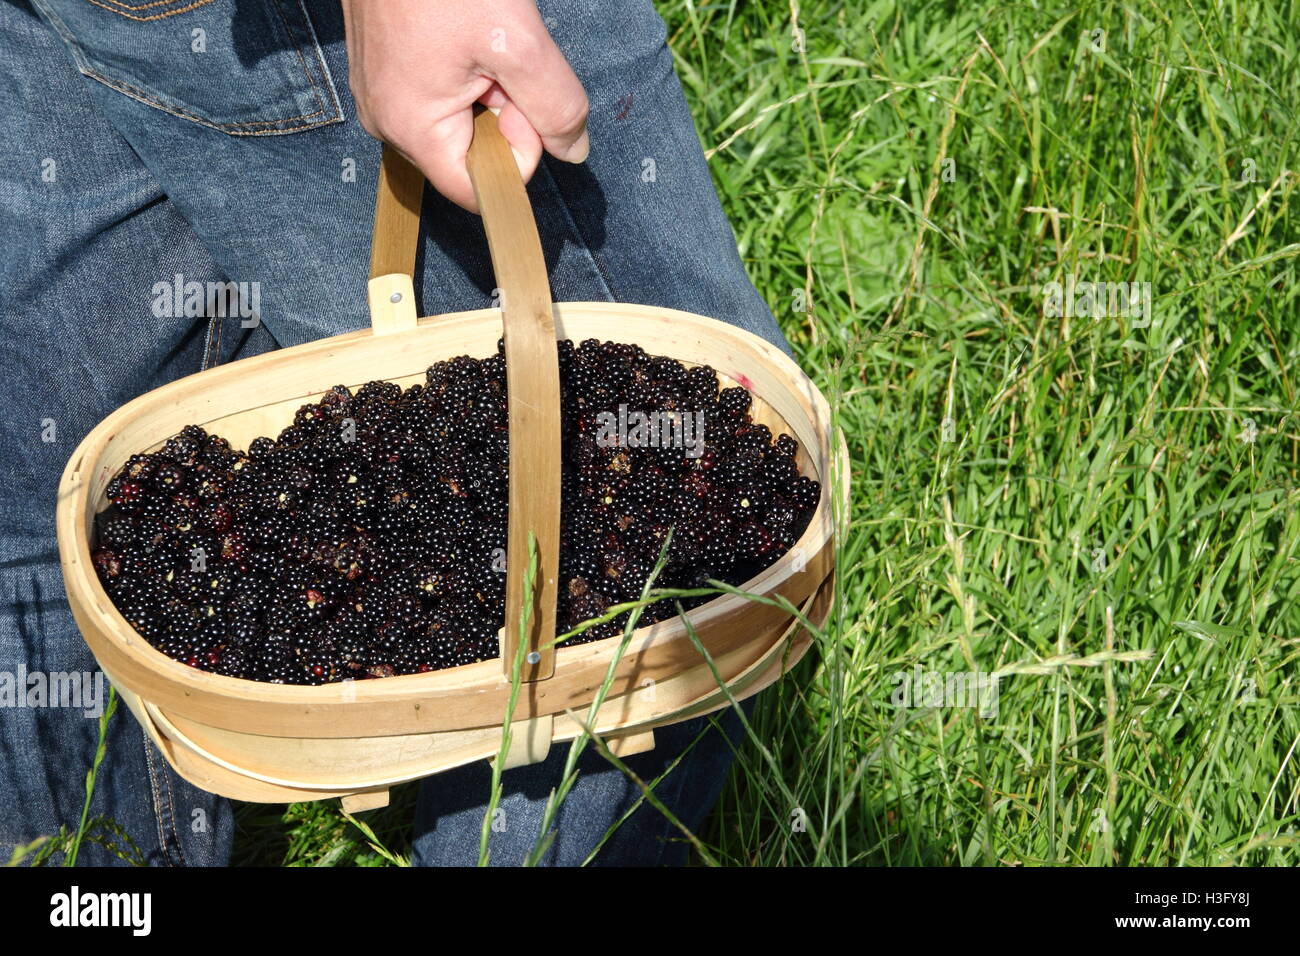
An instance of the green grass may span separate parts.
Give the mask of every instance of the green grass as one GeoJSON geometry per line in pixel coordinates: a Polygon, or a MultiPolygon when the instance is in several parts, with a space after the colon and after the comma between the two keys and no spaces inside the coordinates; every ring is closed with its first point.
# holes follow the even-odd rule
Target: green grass
{"type": "MultiPolygon", "coordinates": [[[[750,274],[778,315],[805,367],[832,401],[852,458],[851,506],[840,542],[839,600],[833,618],[793,677],[762,696],[747,744],[702,840],[700,859],[730,864],[1298,864],[1297,687],[1300,475],[1294,365],[1298,350],[1296,175],[1299,34],[1294,3],[1086,3],[1062,13],[1041,4],[673,2],[660,5],[702,139],[750,274]],[[1045,316],[1040,287],[1066,279],[1151,282],[1155,321],[1045,316]],[[996,717],[963,707],[894,707],[895,675],[918,666],[929,673],[978,670],[1001,675],[996,717]]],[[[408,851],[411,787],[365,819],[385,853],[329,804],[241,809],[237,863],[380,865],[408,851]]]]}

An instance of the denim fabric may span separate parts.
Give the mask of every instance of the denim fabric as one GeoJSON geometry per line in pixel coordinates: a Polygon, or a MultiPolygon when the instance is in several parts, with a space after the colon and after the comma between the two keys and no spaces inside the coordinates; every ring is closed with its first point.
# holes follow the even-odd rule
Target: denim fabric
{"type": "MultiPolygon", "coordinates": [[[[685,864],[691,847],[679,828],[643,797],[643,791],[616,770],[589,744],[578,758],[578,780],[570,797],[559,807],[552,826],[553,842],[539,862],[553,866],[581,866],[598,846],[592,866],[653,866],[685,864]]],[[[622,760],[647,787],[673,767],[654,789],[655,795],[689,831],[696,834],[720,794],[733,753],[743,738],[743,726],[732,709],[655,730],[655,749],[622,760]]],[[[491,771],[485,760],[422,780],[415,826],[412,861],[416,865],[475,865],[479,855],[479,838],[485,814],[484,795],[489,792],[491,771]]],[[[502,774],[503,796],[494,815],[488,844],[492,866],[520,865],[539,840],[548,796],[560,783],[572,744],[555,745],[543,763],[508,770],[502,774]]],[[[740,705],[752,713],[753,698],[740,705]]]]}
{"type": "MultiPolygon", "coordinates": [[[[156,274],[183,272],[200,281],[221,279],[220,270],[121,136],[90,107],[84,86],[54,34],[24,6],[0,2],[0,39],[8,66],[0,77],[0,148],[9,161],[0,188],[3,278],[0,282],[0,373],[8,410],[0,419],[0,514],[0,674],[97,673],[97,666],[71,620],[58,567],[54,527],[54,497],[61,470],[81,438],[115,407],[147,390],[199,369],[208,324],[201,318],[158,321],[149,313],[150,285],[156,274]]],[[[233,829],[229,805],[181,780],[146,743],[143,732],[123,707],[109,726],[108,747],[90,813],[110,815],[123,825],[151,864],[220,864],[228,858],[233,829]]],[[[0,708],[0,860],[8,860],[12,846],[76,825],[81,815],[84,776],[94,754],[99,722],[80,708],[0,708]]],[[[118,858],[100,845],[84,846],[79,863],[114,863],[118,858]]]]}
{"type": "MultiPolygon", "coordinates": [[[[379,147],[354,120],[338,5],[297,0],[0,0],[0,38],[8,67],[0,84],[0,136],[11,170],[0,184],[4,273],[0,308],[5,324],[0,364],[11,408],[1,419],[4,523],[0,531],[0,669],[94,669],[63,600],[53,533],[53,495],[65,460],[88,430],[118,404],[207,363],[227,361],[365,326],[366,275],[379,147]],[[244,329],[239,317],[157,318],[151,289],[179,273],[185,280],[258,282],[261,324],[244,329]],[[56,422],[56,440],[42,441],[46,421],[56,422]]],[[[546,160],[530,185],[555,299],[628,301],[684,309],[732,322],[786,347],[770,311],[744,275],[732,232],[721,211],[664,40],[664,26],[648,0],[543,0],[538,8],[591,96],[591,159],[580,168],[546,160]]],[[[230,845],[229,807],[176,778],[124,709],[115,721],[94,808],[122,822],[156,863],[220,863],[230,845]]],[[[96,722],[64,709],[0,709],[0,849],[77,821],[96,722]]],[[[481,221],[428,190],[416,281],[421,315],[486,307],[494,286],[481,221]]],[[[482,764],[430,779],[422,789],[416,857],[422,863],[456,862],[477,848],[485,790],[482,764]]],[[[613,769],[588,763],[561,820],[553,862],[581,861],[617,807],[625,808],[639,793],[613,769]]],[[[726,741],[713,729],[663,786],[696,825],[715,799],[731,755],[726,741]]],[[[656,862],[680,859],[679,846],[665,842],[661,815],[639,811],[603,850],[602,860],[656,862]]],[[[558,777],[555,754],[548,763],[507,773],[510,806],[525,820],[558,777]]],[[[661,735],[655,754],[633,759],[651,778],[708,726],[699,719],[661,735]]],[[[518,860],[536,833],[521,825],[493,837],[498,862],[518,860]]]]}

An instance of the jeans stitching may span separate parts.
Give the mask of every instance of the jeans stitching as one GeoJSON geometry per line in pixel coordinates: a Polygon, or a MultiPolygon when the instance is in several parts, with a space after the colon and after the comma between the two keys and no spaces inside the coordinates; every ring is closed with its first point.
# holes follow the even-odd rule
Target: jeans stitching
{"type": "Polygon", "coordinates": [[[208,326],[204,349],[200,365],[200,370],[207,370],[221,363],[221,344],[223,323],[221,316],[211,316],[208,321],[208,326]]]}
{"type": "MultiPolygon", "coordinates": [[[[316,113],[308,115],[316,115],[327,110],[327,106],[322,98],[316,81],[308,67],[299,42],[295,38],[291,27],[285,15],[281,0],[273,0],[278,15],[284,27],[287,37],[292,44],[295,52],[299,60],[300,66],[317,101],[319,107],[316,113]]],[[[305,8],[302,8],[300,2],[300,8],[305,16],[305,8]]]]}
{"type": "MultiPolygon", "coordinates": [[[[320,88],[328,92],[333,112],[341,121],[343,112],[328,65],[325,60],[322,46],[311,19],[305,0],[296,0],[301,17],[301,24],[305,34],[305,42],[311,49],[320,72],[320,88]]],[[[316,97],[321,101],[319,92],[316,97]]]]}
{"type": "Polygon", "coordinates": [[[297,116],[276,120],[221,124],[210,121],[170,104],[157,99],[149,94],[121,81],[106,77],[87,65],[80,69],[86,75],[132,98],[180,118],[233,135],[273,135],[307,129],[343,120],[341,116],[310,123],[270,130],[245,130],[240,127],[276,125],[292,123],[297,120],[307,120],[326,111],[322,109],[297,116]]]}
{"type": "MultiPolygon", "coordinates": [[[[316,111],[278,119],[223,123],[208,120],[121,80],[108,77],[94,68],[70,30],[43,0],[32,0],[45,20],[63,40],[71,52],[79,72],[129,97],[174,116],[235,136],[254,136],[277,135],[307,130],[343,121],[342,110],[329,79],[318,41],[301,0],[299,4],[321,74],[321,82],[317,81],[305,62],[300,47],[277,2],[277,10],[285,26],[287,39],[293,44],[302,66],[305,78],[320,106],[316,111]],[[320,93],[322,84],[330,90],[333,111],[320,93]],[[305,122],[323,114],[329,114],[323,119],[305,122]],[[251,128],[260,126],[276,127],[263,130],[251,128]]],[[[211,0],[202,0],[194,6],[205,4],[211,0]]]]}
{"type": "Polygon", "coordinates": [[[139,22],[155,21],[168,18],[192,10],[210,3],[212,0],[195,0],[187,6],[147,16],[138,16],[126,11],[137,11],[184,1],[182,0],[157,0],[153,2],[133,6],[113,0],[87,0],[92,4],[124,18],[139,22]]]}
{"type": "Polygon", "coordinates": [[[185,865],[184,854],[175,825],[175,816],[170,784],[164,773],[159,773],[153,757],[153,745],[146,732],[142,731],[147,765],[153,794],[160,849],[169,865],[185,865]],[[164,809],[164,796],[162,791],[165,786],[166,790],[164,809]]]}
{"type": "Polygon", "coordinates": [[[162,820],[162,812],[161,807],[162,799],[151,750],[151,743],[147,733],[141,729],[146,762],[154,808],[154,814],[158,840],[164,854],[166,853],[166,835],[162,820]]]}

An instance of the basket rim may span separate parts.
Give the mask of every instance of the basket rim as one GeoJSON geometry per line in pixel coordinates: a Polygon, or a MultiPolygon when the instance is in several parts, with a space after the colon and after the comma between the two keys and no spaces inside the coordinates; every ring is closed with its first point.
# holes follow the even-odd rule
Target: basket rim
{"type": "MultiPolygon", "coordinates": [[[[88,460],[96,462],[123,426],[143,410],[192,392],[203,384],[254,374],[269,364],[305,360],[376,337],[368,327],[254,356],[186,376],[140,395],[110,413],[84,437],[70,457],[61,478],[56,509],[56,529],[65,589],[73,602],[77,588],[88,598],[84,610],[92,616],[91,623],[122,652],[160,678],[191,692],[228,698],[231,703],[254,702],[303,706],[412,701],[455,694],[495,692],[510,688],[499,657],[427,673],[309,685],[274,684],[205,672],[168,657],[139,635],[112,603],[91,566],[88,528],[85,521],[94,469],[81,467],[88,460]]],[[[829,406],[816,385],[784,352],[749,331],[705,316],[667,308],[608,302],[554,302],[558,338],[577,338],[566,333],[564,320],[617,316],[703,324],[755,352],[785,375],[811,413],[821,447],[806,449],[821,482],[821,496],[806,529],[795,544],[771,566],[737,587],[741,590],[768,596],[790,577],[791,556],[801,547],[810,558],[833,544],[832,472],[838,468],[847,480],[847,451],[842,433],[832,432],[829,406]]],[[[634,658],[657,644],[686,637],[686,629],[677,616],[635,629],[622,658],[634,658]]],[[[610,659],[619,639],[613,637],[575,646],[556,648],[556,675],[581,663],[610,659]]],[[[430,330],[469,326],[500,317],[500,310],[489,308],[419,318],[415,329],[395,335],[427,335],[430,330]]],[[[734,613],[751,600],[725,592],[686,613],[707,648],[704,627],[712,621],[734,613]]],[[[738,379],[717,371],[767,401],[746,374],[738,379]]],[[[848,480],[840,481],[841,505],[847,504],[848,480]]],[[[79,621],[79,629],[98,658],[98,651],[79,621]]],[[[637,339],[610,334],[609,341],[637,339]]],[[[822,576],[805,590],[815,591],[822,576]]]]}

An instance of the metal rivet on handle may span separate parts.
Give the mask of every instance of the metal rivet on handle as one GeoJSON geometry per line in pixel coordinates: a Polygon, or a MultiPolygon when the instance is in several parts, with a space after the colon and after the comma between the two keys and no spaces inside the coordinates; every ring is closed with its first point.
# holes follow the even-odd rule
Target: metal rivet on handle
{"type": "Polygon", "coordinates": [[[402,292],[394,292],[390,297],[390,301],[393,303],[399,303],[402,299],[402,292]]]}
{"type": "Polygon", "coordinates": [[[535,665],[539,663],[541,659],[540,652],[534,651],[528,654],[526,659],[528,664],[535,665]]]}

